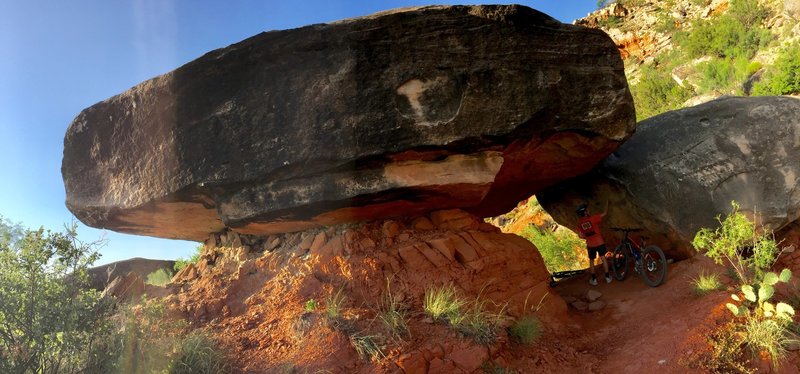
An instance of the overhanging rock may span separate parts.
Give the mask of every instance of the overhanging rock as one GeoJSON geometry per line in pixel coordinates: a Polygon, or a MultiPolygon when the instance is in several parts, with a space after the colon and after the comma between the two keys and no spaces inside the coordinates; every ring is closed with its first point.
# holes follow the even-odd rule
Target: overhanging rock
{"type": "Polygon", "coordinates": [[[616,46],[602,31],[564,24],[523,6],[438,6],[397,10],[349,20],[282,31],[266,32],[216,51],[82,111],[67,130],[62,170],[69,208],[83,223],[122,232],[162,237],[201,240],[226,227],[245,233],[279,233],[354,221],[412,215],[445,208],[461,208],[483,216],[500,214],[545,186],[586,172],[629,137],[634,127],[634,109],[616,46]]]}

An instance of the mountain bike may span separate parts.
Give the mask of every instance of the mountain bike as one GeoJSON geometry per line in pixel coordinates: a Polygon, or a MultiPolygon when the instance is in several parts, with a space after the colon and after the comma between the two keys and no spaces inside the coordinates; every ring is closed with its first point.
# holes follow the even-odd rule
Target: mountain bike
{"type": "Polygon", "coordinates": [[[612,271],[616,279],[620,281],[624,280],[627,276],[629,272],[629,262],[633,262],[633,270],[640,275],[646,284],[652,287],[657,287],[665,280],[667,271],[667,264],[665,256],[662,250],[658,247],[654,245],[645,246],[645,237],[640,236],[640,242],[638,243],[629,237],[629,233],[643,231],[642,229],[636,228],[612,228],[613,231],[622,232],[623,236],[622,242],[616,247],[612,253],[611,262],[612,271]]]}

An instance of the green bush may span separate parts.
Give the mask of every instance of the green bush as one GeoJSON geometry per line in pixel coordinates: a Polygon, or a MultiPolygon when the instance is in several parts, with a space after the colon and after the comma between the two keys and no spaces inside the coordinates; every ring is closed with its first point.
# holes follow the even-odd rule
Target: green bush
{"type": "Polygon", "coordinates": [[[728,14],[746,27],[750,28],[758,26],[766,19],[769,14],[768,10],[759,4],[758,0],[731,0],[728,14]]]}
{"type": "Polygon", "coordinates": [[[586,265],[581,263],[579,253],[585,249],[584,241],[571,231],[559,228],[557,231],[553,232],[549,230],[541,230],[530,225],[521,235],[535,245],[542,257],[548,270],[552,272],[581,269],[586,265]]]}
{"type": "Polygon", "coordinates": [[[781,51],[772,66],[768,67],[763,79],[754,86],[754,95],[778,95],[795,94],[800,93],[800,43],[797,42],[781,51]]]}
{"type": "Polygon", "coordinates": [[[189,263],[195,264],[199,261],[201,256],[204,249],[204,245],[199,245],[196,249],[194,254],[187,259],[182,257],[175,260],[175,263],[173,267],[176,274],[186,267],[189,263]]]}
{"type": "Polygon", "coordinates": [[[733,90],[741,95],[741,84],[753,73],[749,73],[750,68],[750,63],[746,58],[739,57],[734,59],[715,59],[699,64],[698,68],[702,75],[699,85],[701,92],[723,92],[733,90]]]}
{"type": "Polygon", "coordinates": [[[772,35],[769,31],[759,27],[745,25],[739,19],[727,14],[715,19],[695,22],[690,30],[676,33],[676,41],[679,47],[692,58],[708,56],[731,59],[742,57],[749,59],[761,48],[765,46],[772,39],[772,35]]]}
{"type": "Polygon", "coordinates": [[[697,233],[692,243],[695,248],[701,251],[706,251],[706,255],[719,264],[726,262],[731,266],[742,284],[750,284],[762,278],[774,263],[779,253],[777,244],[771,235],[758,232],[754,223],[749,220],[744,214],[739,211],[739,205],[732,200],[732,212],[723,220],[717,216],[720,227],[714,230],[703,228],[697,233]]]}
{"type": "Polygon", "coordinates": [[[172,272],[166,269],[161,268],[149,274],[148,275],[145,283],[151,285],[162,287],[169,283],[173,276],[172,272]]]}
{"type": "Polygon", "coordinates": [[[630,87],[636,108],[637,121],[640,121],[665,112],[681,108],[682,104],[692,96],[692,91],[682,87],[676,83],[669,73],[660,71],[650,66],[642,66],[639,82],[630,87]]]}
{"type": "Polygon", "coordinates": [[[26,230],[17,225],[10,225],[4,220],[0,220],[0,227],[4,237],[0,242],[0,373],[52,373],[107,372],[114,371],[119,344],[110,318],[113,312],[113,304],[107,300],[101,299],[98,292],[88,288],[89,280],[87,269],[100,257],[96,250],[101,243],[83,243],[77,239],[76,228],[74,224],[63,232],[53,232],[42,229],[26,230]]]}

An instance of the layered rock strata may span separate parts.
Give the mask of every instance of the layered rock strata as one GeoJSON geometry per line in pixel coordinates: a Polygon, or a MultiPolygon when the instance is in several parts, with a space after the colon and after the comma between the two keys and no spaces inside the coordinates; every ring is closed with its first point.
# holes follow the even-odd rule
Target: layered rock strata
{"type": "Polygon", "coordinates": [[[280,233],[370,219],[409,216],[443,208],[462,208],[482,216],[498,215],[545,186],[588,171],[630,135],[634,126],[634,110],[620,59],[613,42],[601,31],[561,23],[539,12],[522,6],[439,6],[395,10],[360,18],[282,31],[266,32],[209,54],[86,109],[77,116],[66,133],[62,170],[69,209],[85,224],[135,234],[200,241],[226,228],[250,234],[280,233]]]}
{"type": "Polygon", "coordinates": [[[620,236],[607,230],[613,226],[645,228],[651,241],[663,248],[671,257],[684,258],[692,255],[694,250],[690,243],[698,230],[704,227],[718,227],[716,217],[731,212],[731,201],[735,201],[766,230],[779,231],[800,217],[800,100],[789,97],[725,97],[695,107],[669,112],[641,122],[634,136],[587,175],[561,183],[537,195],[542,206],[561,224],[574,227],[576,222],[575,207],[582,202],[590,202],[590,213],[600,213],[608,202],[609,208],[604,235],[610,239],[620,236]]]}

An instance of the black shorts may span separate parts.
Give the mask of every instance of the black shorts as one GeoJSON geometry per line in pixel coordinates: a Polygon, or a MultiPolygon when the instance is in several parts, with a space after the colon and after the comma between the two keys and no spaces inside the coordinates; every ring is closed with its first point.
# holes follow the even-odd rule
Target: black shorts
{"type": "Polygon", "coordinates": [[[587,247],[588,255],[590,260],[594,260],[598,253],[601,257],[605,255],[607,251],[606,245],[604,244],[599,246],[593,247],[587,247]]]}

